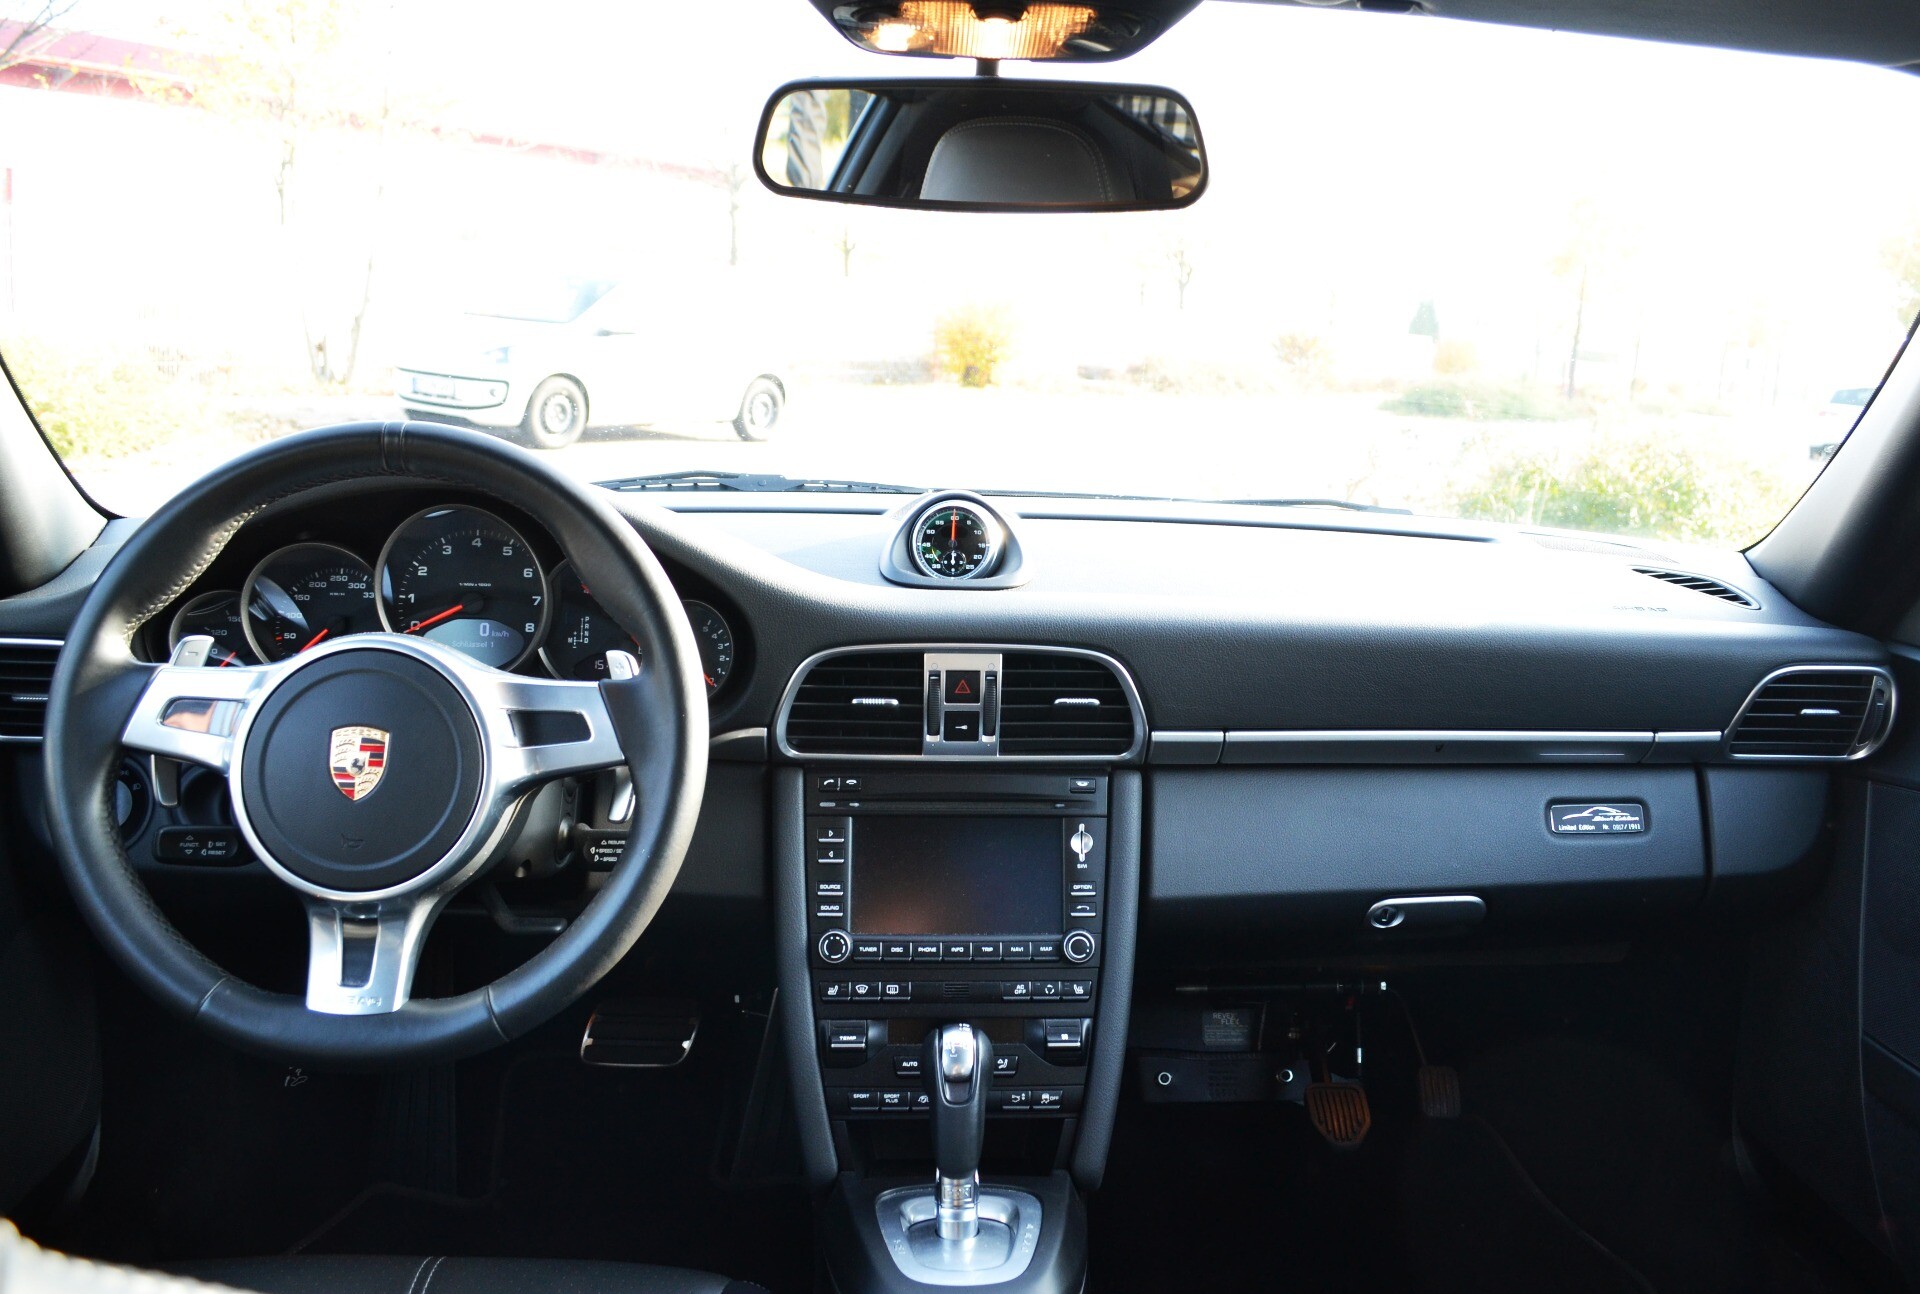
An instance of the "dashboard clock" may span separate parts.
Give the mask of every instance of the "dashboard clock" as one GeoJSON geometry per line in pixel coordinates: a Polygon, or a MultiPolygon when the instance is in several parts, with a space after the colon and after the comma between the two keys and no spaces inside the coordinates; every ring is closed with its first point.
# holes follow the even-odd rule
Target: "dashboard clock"
{"type": "Polygon", "coordinates": [[[908,543],[916,566],[925,575],[940,580],[965,580],[990,572],[999,556],[1003,535],[999,522],[977,507],[962,501],[945,501],[929,507],[914,520],[908,543]]]}

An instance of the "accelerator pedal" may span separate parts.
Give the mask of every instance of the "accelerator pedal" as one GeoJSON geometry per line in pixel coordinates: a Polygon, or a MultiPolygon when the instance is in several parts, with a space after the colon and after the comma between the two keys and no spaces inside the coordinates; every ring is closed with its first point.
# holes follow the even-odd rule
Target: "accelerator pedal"
{"type": "Polygon", "coordinates": [[[1447,1066],[1422,1065],[1416,1074],[1421,1113],[1429,1119],[1452,1119],[1460,1117],[1462,1108],[1460,1082],[1457,1070],[1447,1066]]]}
{"type": "Polygon", "coordinates": [[[1370,1106],[1365,1088],[1353,1083],[1315,1082],[1308,1086],[1305,1096],[1305,1107],[1316,1130],[1335,1148],[1348,1150],[1357,1149],[1365,1139],[1371,1127],[1370,1106]]]}

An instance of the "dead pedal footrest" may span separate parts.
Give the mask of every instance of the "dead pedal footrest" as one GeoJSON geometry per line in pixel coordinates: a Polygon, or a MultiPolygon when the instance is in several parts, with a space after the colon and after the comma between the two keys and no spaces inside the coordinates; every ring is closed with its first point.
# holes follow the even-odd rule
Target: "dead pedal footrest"
{"type": "Polygon", "coordinates": [[[610,1001],[597,1006],[587,1024],[582,1037],[580,1059],[588,1065],[621,1068],[668,1068],[679,1064],[688,1056],[699,1029],[698,1007],[690,1001],[641,1001],[610,1001]]]}
{"type": "Polygon", "coordinates": [[[1341,1149],[1356,1149],[1362,1144],[1371,1127],[1370,1106],[1365,1088],[1353,1083],[1315,1082],[1305,1092],[1305,1107],[1315,1128],[1331,1145],[1341,1149]]]}

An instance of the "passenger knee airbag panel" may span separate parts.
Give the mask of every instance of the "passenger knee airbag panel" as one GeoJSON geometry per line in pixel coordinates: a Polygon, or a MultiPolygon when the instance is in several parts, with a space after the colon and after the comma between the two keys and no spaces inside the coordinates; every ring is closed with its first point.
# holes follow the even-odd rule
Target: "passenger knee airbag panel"
{"type": "Polygon", "coordinates": [[[1272,951],[1276,934],[1314,934],[1316,946],[1332,941],[1386,944],[1419,936],[1371,929],[1366,914],[1382,898],[1469,893],[1486,901],[1485,934],[1629,931],[1640,921],[1697,904],[1706,884],[1706,851],[1697,781],[1692,768],[1501,767],[1497,768],[1265,769],[1169,771],[1150,777],[1147,923],[1158,936],[1203,936],[1219,952],[1272,951]],[[1645,830],[1568,835],[1549,831],[1549,805],[1629,803],[1645,807],[1645,830]]]}

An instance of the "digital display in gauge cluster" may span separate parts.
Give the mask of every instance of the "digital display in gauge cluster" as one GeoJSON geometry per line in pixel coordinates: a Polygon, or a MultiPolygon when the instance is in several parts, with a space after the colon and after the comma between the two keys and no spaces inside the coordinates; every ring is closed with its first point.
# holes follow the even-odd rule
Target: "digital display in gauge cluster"
{"type": "MultiPolygon", "coordinates": [[[[457,505],[425,509],[404,520],[386,541],[373,566],[353,550],[327,542],[299,542],[277,549],[257,563],[239,590],[205,591],[180,605],[168,623],[168,650],[192,634],[213,639],[207,664],[218,667],[277,662],[349,635],[383,630],[426,638],[498,669],[518,669],[535,656],[558,678],[594,681],[607,677],[606,653],[612,649],[641,654],[640,646],[600,606],[567,560],[548,573],[523,535],[500,517],[473,506],[457,505]]],[[[682,604],[697,641],[708,695],[724,687],[735,665],[734,630],[713,606],[689,599],[682,604]]]]}

